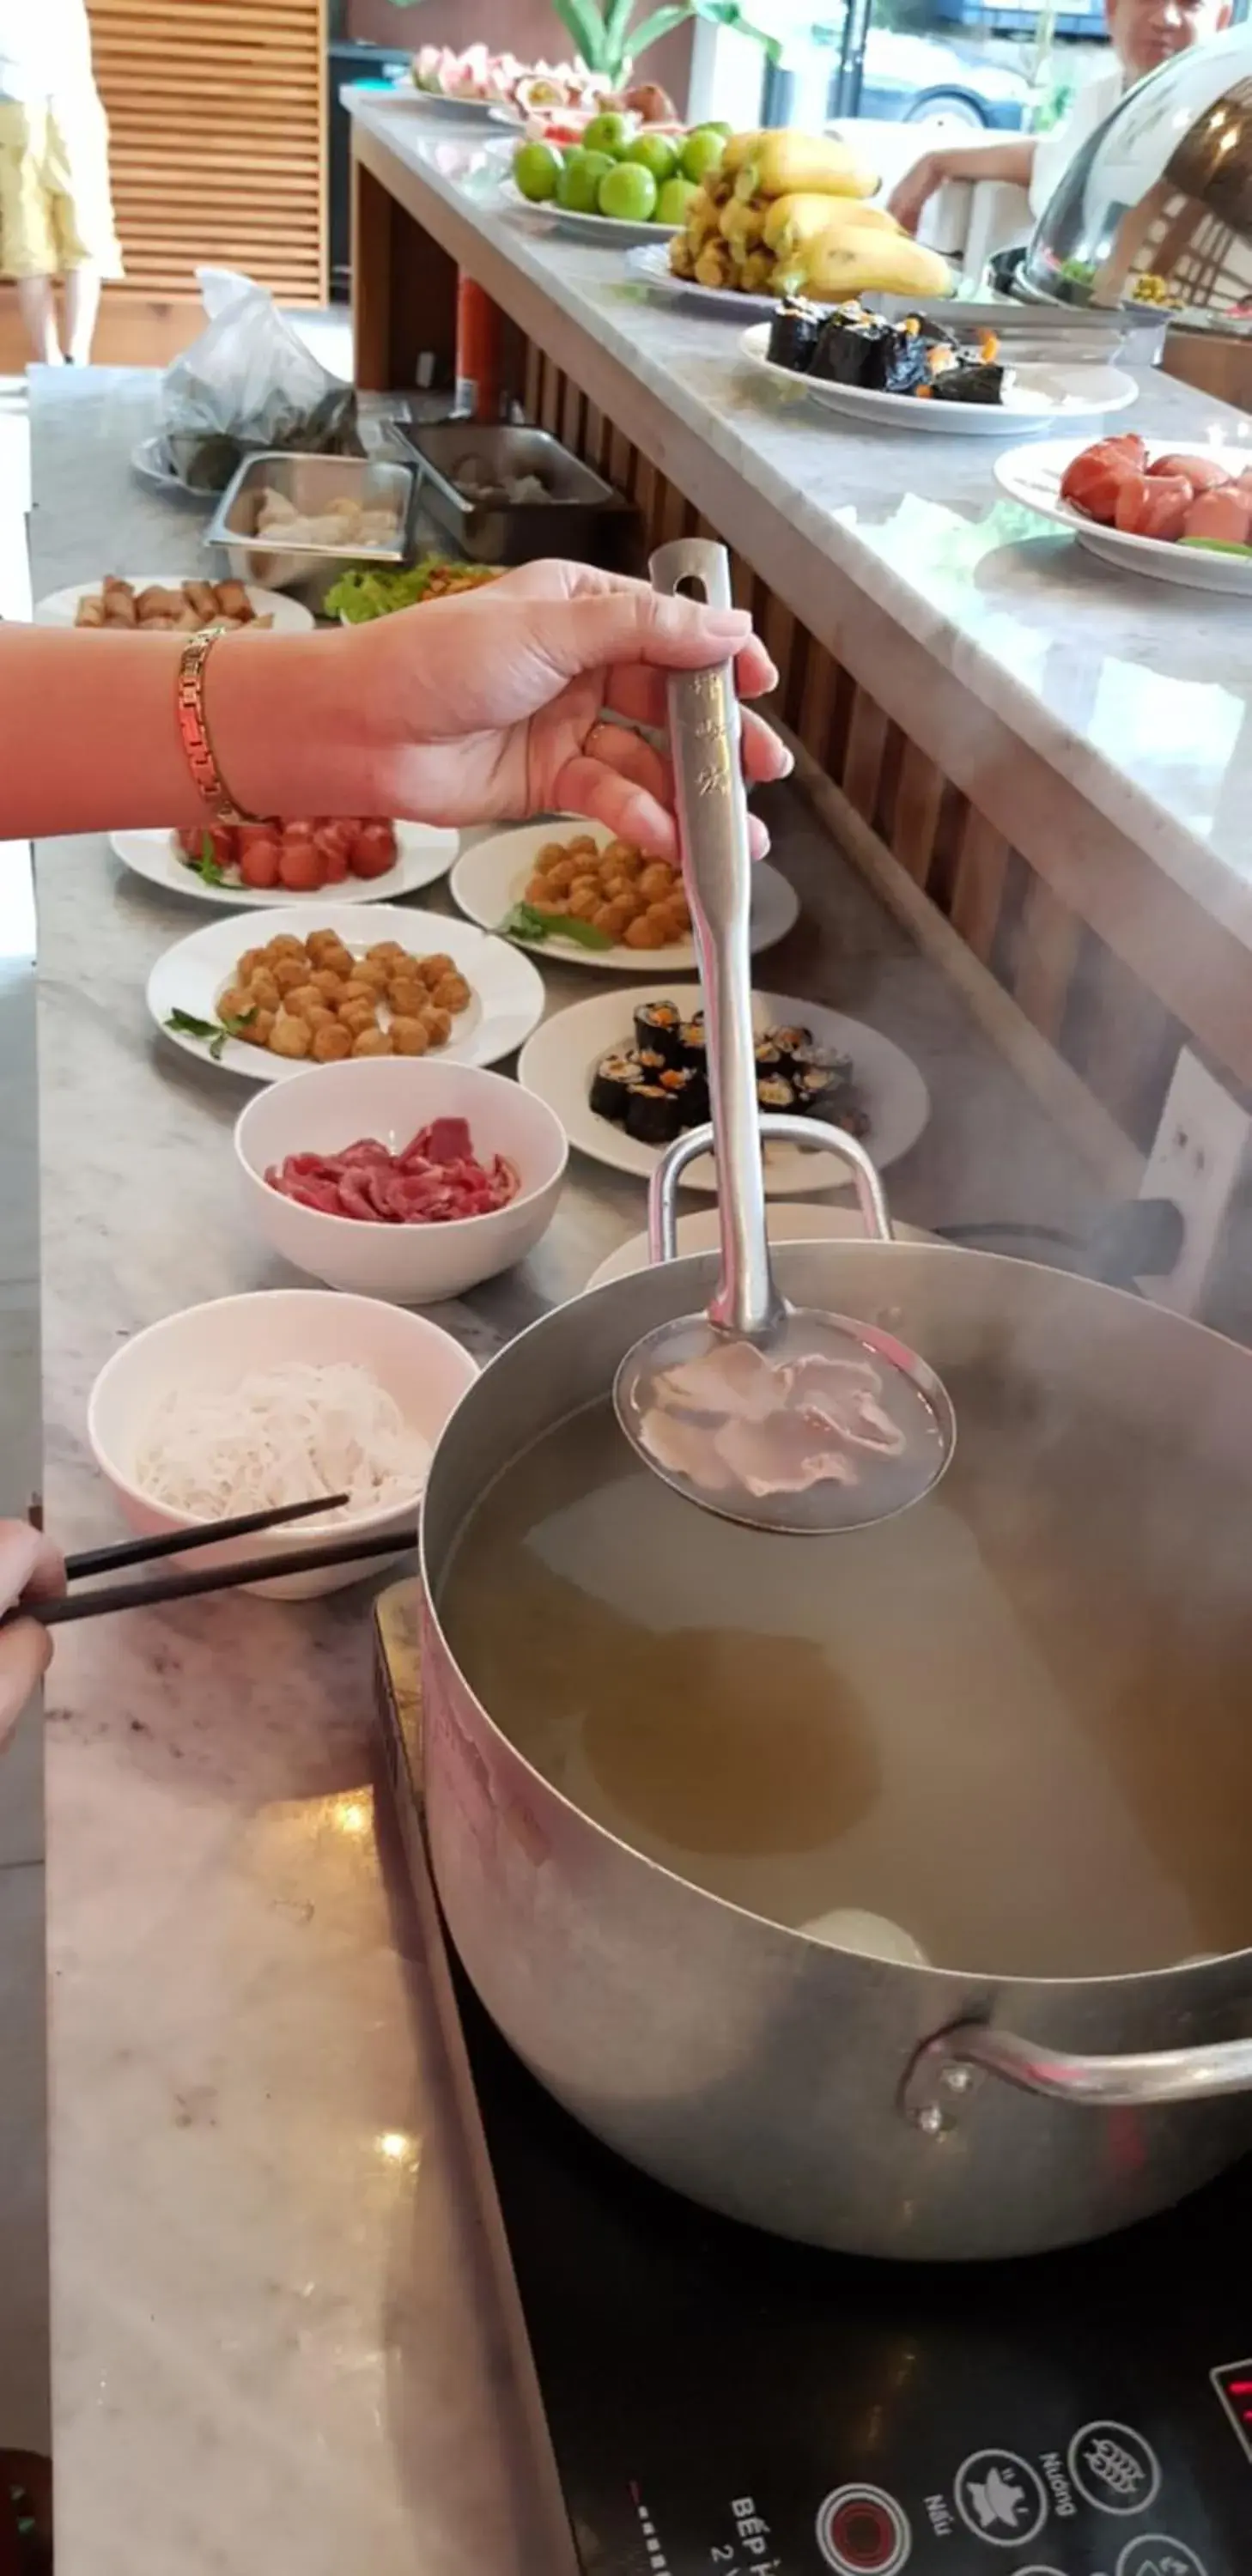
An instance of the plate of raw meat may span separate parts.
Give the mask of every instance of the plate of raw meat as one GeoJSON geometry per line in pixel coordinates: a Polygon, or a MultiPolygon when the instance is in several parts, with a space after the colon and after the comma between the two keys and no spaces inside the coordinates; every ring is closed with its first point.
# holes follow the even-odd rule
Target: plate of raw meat
{"type": "Polygon", "coordinates": [[[996,480],[1008,496],[1070,532],[1088,550],[1121,569],[1189,587],[1252,596],[1252,443],[1206,441],[1189,449],[1148,442],[1135,433],[1085,443],[1060,441],[1010,450],[995,461],[996,480]]]}

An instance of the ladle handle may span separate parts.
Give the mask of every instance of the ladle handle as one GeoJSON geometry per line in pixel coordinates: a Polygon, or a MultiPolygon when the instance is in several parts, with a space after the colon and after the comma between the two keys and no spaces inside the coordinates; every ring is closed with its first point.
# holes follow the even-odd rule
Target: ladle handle
{"type": "MultiPolygon", "coordinates": [[[[740,715],[731,661],[709,670],[671,674],[666,692],[685,880],[704,994],[711,1115],[718,1181],[722,1274],[708,1313],[714,1327],[742,1338],[760,1338],[774,1325],[781,1312],[770,1269],[759,1139],[749,937],[751,872],[747,801],[742,772],[740,715]]],[[[651,559],[652,584],[664,594],[698,597],[719,610],[733,607],[728,554],[713,541],[686,538],[660,548],[651,559]]]]}
{"type": "MultiPolygon", "coordinates": [[[[880,1174],[863,1144],[847,1133],[823,1121],[779,1113],[759,1113],[758,1124],[761,1139],[787,1141],[810,1149],[819,1145],[842,1159],[850,1170],[866,1235],[870,1240],[893,1241],[893,1230],[880,1174]]],[[[683,1172],[694,1159],[709,1151],[714,1138],[711,1126],[688,1131],[671,1144],[652,1173],[649,1191],[649,1256],[651,1263],[675,1259],[677,1251],[677,1193],[683,1172]]]]}

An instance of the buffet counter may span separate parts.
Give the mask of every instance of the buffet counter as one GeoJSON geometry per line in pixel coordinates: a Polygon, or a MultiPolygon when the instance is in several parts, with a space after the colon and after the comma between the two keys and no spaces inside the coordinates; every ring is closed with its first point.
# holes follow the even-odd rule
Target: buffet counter
{"type": "MultiPolygon", "coordinates": [[[[370,1594],[361,1587],[301,1606],[227,1596],[60,1630],[47,1693],[49,1944],[52,1975],[53,2362],[59,2569],[68,2576],[465,2576],[559,2576],[567,2561],[474,2204],[445,2061],[402,1876],[388,1868],[387,1800],[374,1807],[370,1594]]],[[[118,1536],[118,1519],[86,1448],[85,1409],[95,1374],[126,1337],[179,1308],[294,1278],[248,1231],[237,1196],[230,1135],[246,1087],[178,1053],[152,1030],[143,993],[154,960],[201,921],[196,905],[127,874],[101,837],[45,843],[38,854],[46,1505],[49,1525],[70,1548],[118,1536]]],[[[775,854],[802,898],[802,921],[769,960],[781,992],[819,992],[895,1037],[924,1075],[933,1103],[926,1135],[890,1176],[893,1207],[917,1225],[1003,1218],[1080,1228],[1096,1208],[1088,1175],[938,976],[787,792],[774,802],[775,854]]],[[[174,578],[201,570],[202,515],[136,481],[128,455],[155,423],[155,377],[91,369],[34,379],[34,594],[121,570],[174,578]]],[[[527,1264],[436,1315],[483,1359],[552,1301],[578,1293],[597,1264],[645,1221],[642,1184],[574,1157],[555,1223],[527,1264]]],[[[587,995],[587,973],[543,962],[549,1011],[587,995]]]]}
{"type": "MultiPolygon", "coordinates": [[[[514,383],[528,410],[636,499],[650,542],[700,526],[734,545],[738,596],[754,603],[782,671],[781,710],[806,755],[804,771],[827,820],[901,918],[958,972],[977,1008],[1059,1106],[1089,1104],[1091,1149],[1116,1165],[1115,1138],[1149,1145],[1181,1037],[1193,1034],[1229,1076],[1252,1081],[1252,735],[1246,604],[1110,571],[999,494],[991,472],[997,441],[846,428],[747,368],[733,322],[651,296],[625,276],[620,253],[586,246],[504,210],[498,191],[502,145],[464,129],[431,131],[412,104],[355,97],[357,373],[367,387],[411,383],[424,353],[446,362],[454,345],[456,266],[490,293],[507,319],[514,383]]],[[[1248,418],[1162,375],[1146,372],[1129,422],[1170,447],[1252,436],[1248,418]]]]}

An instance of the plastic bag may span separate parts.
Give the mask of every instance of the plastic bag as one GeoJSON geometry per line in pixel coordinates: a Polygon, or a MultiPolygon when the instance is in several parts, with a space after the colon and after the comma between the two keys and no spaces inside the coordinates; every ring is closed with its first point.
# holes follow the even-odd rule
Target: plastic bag
{"type": "Polygon", "coordinates": [[[203,268],[196,272],[208,323],[193,345],[170,363],[160,384],[161,424],[175,472],[195,491],[222,491],[245,452],[277,448],[313,453],[361,455],[354,388],[328,372],[279,311],[268,291],[239,273],[203,268]]]}

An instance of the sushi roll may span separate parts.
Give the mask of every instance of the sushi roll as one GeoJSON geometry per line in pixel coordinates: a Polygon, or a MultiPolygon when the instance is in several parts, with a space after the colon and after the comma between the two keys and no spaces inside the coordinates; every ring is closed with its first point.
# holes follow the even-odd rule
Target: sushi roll
{"type": "Polygon", "coordinates": [[[702,1124],[708,1113],[707,1087],[700,1075],[691,1067],[671,1067],[658,1078],[658,1087],[680,1103],[681,1124],[684,1129],[702,1124]]]}
{"type": "Polygon", "coordinates": [[[623,1123],[631,1094],[644,1080],[643,1068],[634,1053],[616,1052],[601,1058],[592,1080],[588,1103],[593,1113],[618,1124],[623,1123]]]}
{"type": "Polygon", "coordinates": [[[780,1070],[794,1076],[796,1069],[810,1060],[813,1043],[812,1030],[798,1024],[772,1028],[767,1034],[778,1054],[780,1070]]]}
{"type": "Polygon", "coordinates": [[[1003,400],[1004,367],[998,363],[977,360],[947,367],[935,374],[931,387],[932,398],[941,402],[1000,406],[1003,400]]]}
{"type": "Polygon", "coordinates": [[[824,324],[809,372],[817,379],[868,390],[908,394],[930,380],[929,348],[919,330],[895,325],[876,315],[852,317],[838,309],[824,324]]]}
{"type": "Polygon", "coordinates": [[[678,1064],[697,1072],[707,1081],[707,1044],[703,1016],[702,1012],[694,1018],[681,1024],[678,1034],[678,1064]]]}
{"type": "Polygon", "coordinates": [[[757,1039],[754,1050],[756,1069],[759,1079],[783,1073],[784,1069],[782,1052],[771,1032],[757,1039]]]}
{"type": "Polygon", "coordinates": [[[678,1048],[681,1014],[676,1003],[664,1001],[638,1007],[634,1012],[635,1043],[641,1052],[658,1055],[667,1066],[679,1062],[678,1048]]]}
{"type": "Polygon", "coordinates": [[[777,1072],[757,1077],[757,1101],[761,1111],[776,1114],[793,1114],[797,1106],[795,1086],[788,1077],[777,1072]]]}
{"type": "Polygon", "coordinates": [[[832,1119],[848,1088],[845,1077],[838,1071],[819,1065],[798,1066],[794,1078],[797,1106],[802,1114],[832,1119]]]}
{"type": "Polygon", "coordinates": [[[770,362],[797,372],[806,372],[810,369],[822,327],[822,316],[818,310],[799,299],[787,297],[777,306],[771,321],[767,353],[770,362]]]}
{"type": "Polygon", "coordinates": [[[661,1147],[668,1145],[680,1134],[683,1123],[683,1099],[660,1081],[649,1081],[633,1086],[628,1095],[625,1119],[626,1133],[641,1143],[661,1147]]]}

